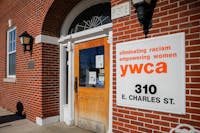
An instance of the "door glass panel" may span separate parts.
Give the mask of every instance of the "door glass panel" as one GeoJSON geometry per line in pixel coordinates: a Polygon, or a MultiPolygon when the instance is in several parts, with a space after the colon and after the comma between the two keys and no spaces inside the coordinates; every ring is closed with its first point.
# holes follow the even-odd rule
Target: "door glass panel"
{"type": "Polygon", "coordinates": [[[79,85],[82,87],[104,87],[104,46],[99,46],[101,47],[97,47],[81,50],[79,52],[79,85]]]}

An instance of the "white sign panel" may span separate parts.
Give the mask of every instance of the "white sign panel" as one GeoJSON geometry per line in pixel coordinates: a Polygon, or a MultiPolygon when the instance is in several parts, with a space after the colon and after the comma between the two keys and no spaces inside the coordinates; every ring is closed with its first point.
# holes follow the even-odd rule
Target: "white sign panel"
{"type": "Polygon", "coordinates": [[[96,85],[96,72],[90,71],[89,74],[89,84],[92,85],[96,85]]]}
{"type": "Polygon", "coordinates": [[[125,2],[125,3],[120,4],[113,7],[112,6],[111,13],[111,18],[114,19],[115,19],[126,16],[130,14],[130,3],[129,2],[125,2]]]}
{"type": "Polygon", "coordinates": [[[104,55],[96,55],[96,68],[104,68],[104,55]]]}
{"type": "Polygon", "coordinates": [[[166,112],[171,113],[181,114],[185,114],[185,35],[186,34],[182,33],[175,34],[147,39],[130,42],[121,43],[116,45],[116,51],[117,83],[117,105],[122,106],[144,109],[166,112]]]}

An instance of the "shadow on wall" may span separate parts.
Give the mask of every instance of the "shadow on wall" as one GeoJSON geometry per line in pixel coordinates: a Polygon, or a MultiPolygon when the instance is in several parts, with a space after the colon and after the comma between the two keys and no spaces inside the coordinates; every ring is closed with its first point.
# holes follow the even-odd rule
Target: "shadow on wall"
{"type": "Polygon", "coordinates": [[[19,101],[18,103],[17,101],[16,107],[17,111],[16,114],[1,116],[0,117],[0,124],[1,124],[14,121],[26,118],[26,114],[23,112],[24,108],[22,103],[19,101]]]}
{"type": "Polygon", "coordinates": [[[16,108],[17,110],[16,115],[22,117],[22,118],[26,118],[26,114],[22,111],[24,111],[24,107],[22,103],[20,101],[16,104],[16,108]]]}

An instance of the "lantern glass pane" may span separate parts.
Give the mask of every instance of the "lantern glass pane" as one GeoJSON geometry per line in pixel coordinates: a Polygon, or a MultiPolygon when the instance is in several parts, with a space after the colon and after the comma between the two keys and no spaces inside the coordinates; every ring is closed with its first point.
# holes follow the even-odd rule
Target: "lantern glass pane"
{"type": "Polygon", "coordinates": [[[150,4],[151,2],[151,0],[145,0],[146,2],[146,3],[150,4]]]}
{"type": "Polygon", "coordinates": [[[28,37],[23,37],[23,41],[24,43],[22,44],[30,44],[30,38],[28,37]]]}

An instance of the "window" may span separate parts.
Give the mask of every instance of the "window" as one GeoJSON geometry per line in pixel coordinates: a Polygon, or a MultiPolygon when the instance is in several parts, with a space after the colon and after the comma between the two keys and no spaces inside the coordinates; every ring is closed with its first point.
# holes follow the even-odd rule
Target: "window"
{"type": "Polygon", "coordinates": [[[76,33],[82,31],[93,28],[110,23],[112,22],[111,19],[111,7],[110,3],[103,3],[91,7],[87,9],[77,16],[73,22],[69,30],[69,32],[68,34],[76,33]]]}
{"type": "Polygon", "coordinates": [[[13,28],[8,30],[7,33],[7,77],[15,77],[16,73],[16,29],[15,27],[13,28]]]}
{"type": "Polygon", "coordinates": [[[90,48],[88,49],[80,50],[79,63],[79,77],[80,77],[79,81],[79,85],[82,87],[104,87],[104,52],[104,46],[100,46],[98,47],[90,48]],[[101,60],[100,61],[96,58],[99,58],[99,56],[101,60]],[[102,64],[97,64],[97,63],[101,63],[102,64]]]}

